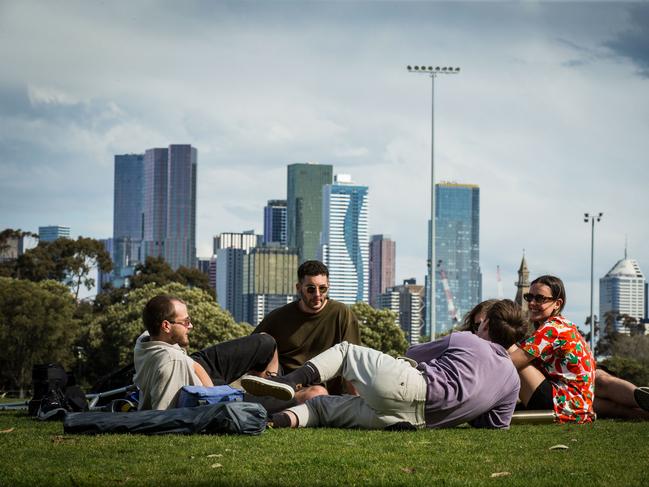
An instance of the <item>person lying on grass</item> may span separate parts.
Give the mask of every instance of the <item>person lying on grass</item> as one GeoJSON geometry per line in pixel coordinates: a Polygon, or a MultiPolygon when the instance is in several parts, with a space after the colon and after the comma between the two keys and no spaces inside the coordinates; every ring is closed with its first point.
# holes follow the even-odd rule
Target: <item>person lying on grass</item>
{"type": "Polygon", "coordinates": [[[469,332],[453,333],[433,342],[413,346],[406,352],[406,359],[392,357],[379,351],[343,342],[310,359],[303,366],[284,376],[267,378],[249,375],[243,377],[240,384],[251,394],[273,396],[288,401],[303,387],[341,376],[355,387],[360,396],[320,396],[271,416],[275,427],[303,427],[326,426],[348,428],[381,429],[388,428],[452,427],[467,422],[476,427],[505,428],[509,426],[520,388],[519,377],[505,349],[524,337],[527,325],[517,305],[512,300],[503,300],[493,305],[481,327],[480,334],[488,334],[489,342],[469,332]]]}
{"type": "MultiPolygon", "coordinates": [[[[208,386],[229,384],[248,372],[264,376],[276,374],[279,366],[275,340],[268,334],[257,334],[220,343],[189,355],[184,351],[189,345],[189,338],[193,325],[185,303],[179,298],[168,295],[159,295],[146,302],[142,317],[146,330],[137,340],[134,350],[135,375],[134,380],[140,391],[139,409],[154,409],[163,410],[175,407],[180,390],[184,385],[199,385],[208,386]]],[[[288,405],[269,398],[249,398],[245,399],[261,403],[269,411],[283,409],[288,405]]],[[[305,390],[294,399],[296,404],[319,394],[326,394],[326,390],[319,385],[305,390]]]]}

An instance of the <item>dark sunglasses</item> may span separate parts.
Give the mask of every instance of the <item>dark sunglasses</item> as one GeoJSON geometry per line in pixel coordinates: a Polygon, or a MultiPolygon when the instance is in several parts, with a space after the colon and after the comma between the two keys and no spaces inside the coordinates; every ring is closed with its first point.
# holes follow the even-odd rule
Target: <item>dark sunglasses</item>
{"type": "Polygon", "coordinates": [[[328,286],[324,285],[317,286],[313,285],[308,285],[304,287],[306,288],[305,289],[308,294],[313,294],[318,290],[320,294],[326,294],[328,290],[328,286]]]}
{"type": "Polygon", "coordinates": [[[557,299],[555,298],[546,296],[538,294],[525,293],[523,296],[526,302],[531,303],[532,301],[536,301],[537,303],[544,304],[548,302],[554,301],[557,299]]]}

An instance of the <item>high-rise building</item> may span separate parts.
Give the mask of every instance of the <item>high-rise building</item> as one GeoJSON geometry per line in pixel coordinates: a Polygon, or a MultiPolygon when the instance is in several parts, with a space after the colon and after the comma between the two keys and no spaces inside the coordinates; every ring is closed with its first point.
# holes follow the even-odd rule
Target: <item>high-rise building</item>
{"type": "Polygon", "coordinates": [[[286,200],[269,200],[266,207],[264,207],[264,223],[263,244],[278,244],[281,246],[287,246],[287,204],[286,200]]]}
{"type": "Polygon", "coordinates": [[[254,326],[258,325],[267,313],[294,300],[296,292],[295,285],[297,279],[298,253],[285,247],[270,246],[266,247],[253,248],[243,259],[243,301],[245,321],[254,326]]]}
{"type": "Polygon", "coordinates": [[[639,323],[645,316],[645,287],[646,281],[637,261],[633,259],[628,259],[625,250],[625,257],[617,262],[609,272],[599,281],[600,285],[599,317],[600,321],[600,336],[603,336],[609,314],[615,319],[614,327],[618,332],[626,334],[630,332],[629,327],[624,324],[624,316],[634,319],[639,323]]]}
{"type": "Polygon", "coordinates": [[[369,303],[374,307],[378,307],[378,296],[389,288],[395,286],[395,252],[396,246],[395,242],[385,235],[372,235],[370,240],[369,261],[369,303]]]}
{"type": "Polygon", "coordinates": [[[143,233],[144,187],[144,154],[114,155],[114,200],[113,223],[113,236],[111,246],[111,255],[113,263],[112,278],[113,284],[117,287],[124,285],[126,278],[133,274],[135,265],[141,261],[141,245],[143,233]]]}
{"type": "Polygon", "coordinates": [[[241,232],[240,233],[234,232],[224,232],[213,237],[213,253],[216,254],[219,249],[228,248],[244,249],[246,252],[255,247],[259,246],[260,240],[260,235],[255,234],[253,230],[241,232]]]}
{"type": "Polygon", "coordinates": [[[322,219],[323,214],[322,209],[323,185],[332,184],[333,166],[313,163],[300,164],[289,164],[287,174],[287,238],[289,247],[298,249],[299,258],[300,262],[316,259],[319,253],[320,238],[323,224],[322,219]]]}
{"type": "Polygon", "coordinates": [[[253,248],[257,247],[261,238],[251,230],[239,233],[233,232],[225,232],[215,236],[213,242],[216,261],[216,290],[217,300],[221,307],[230,312],[237,321],[246,321],[243,296],[244,292],[244,260],[246,256],[253,248]]]}
{"type": "Polygon", "coordinates": [[[448,310],[455,309],[455,316],[458,320],[474,306],[482,300],[482,279],[479,261],[479,236],[480,194],[478,185],[451,183],[438,183],[435,188],[436,205],[435,212],[436,236],[435,240],[436,260],[435,264],[436,282],[435,290],[436,334],[449,330],[456,324],[448,310]],[[450,298],[443,288],[440,276],[442,268],[445,272],[450,292],[450,298]]]}
{"type": "Polygon", "coordinates": [[[354,184],[350,176],[341,174],[336,176],[334,183],[325,185],[323,191],[323,224],[321,244],[321,259],[329,269],[330,297],[346,304],[353,304],[360,301],[368,302],[369,292],[369,249],[368,218],[369,212],[368,187],[354,184]]]}
{"type": "Polygon", "coordinates": [[[418,344],[424,322],[423,316],[424,286],[416,284],[415,280],[405,280],[403,285],[391,287],[377,296],[377,301],[378,307],[389,309],[397,314],[397,324],[404,332],[410,344],[418,344]]]}
{"type": "Polygon", "coordinates": [[[196,198],[197,150],[190,145],[170,145],[167,149],[157,148],[146,150],[144,157],[144,209],[143,232],[143,257],[150,256],[163,257],[174,270],[181,266],[196,267],[196,246],[195,242],[196,224],[196,198]]]}
{"type": "Polygon", "coordinates": [[[66,226],[51,225],[47,226],[39,226],[38,228],[39,242],[51,242],[60,238],[70,238],[70,227],[66,226]]]}
{"type": "Polygon", "coordinates": [[[222,308],[230,312],[236,321],[244,321],[243,296],[243,262],[246,250],[238,248],[222,248],[217,250],[216,257],[216,293],[217,301],[222,308]]]}

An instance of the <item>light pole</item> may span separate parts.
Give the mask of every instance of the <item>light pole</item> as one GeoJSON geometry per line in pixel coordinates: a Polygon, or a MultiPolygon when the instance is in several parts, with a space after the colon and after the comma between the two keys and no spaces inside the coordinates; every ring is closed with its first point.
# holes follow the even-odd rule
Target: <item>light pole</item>
{"type": "Polygon", "coordinates": [[[430,234],[428,268],[427,317],[430,324],[431,332],[431,341],[435,338],[436,321],[435,312],[435,266],[432,264],[436,262],[435,255],[435,190],[434,167],[434,109],[435,79],[438,74],[459,74],[460,67],[420,66],[412,66],[408,65],[407,70],[412,73],[416,73],[428,75],[431,79],[431,198],[430,225],[431,229],[430,234]]]}
{"type": "Polygon", "coordinates": [[[596,214],[584,213],[584,222],[591,222],[591,269],[590,292],[590,325],[591,329],[590,340],[590,345],[592,353],[595,354],[595,326],[593,308],[594,270],[594,235],[595,221],[599,222],[604,214],[600,212],[596,214]]]}

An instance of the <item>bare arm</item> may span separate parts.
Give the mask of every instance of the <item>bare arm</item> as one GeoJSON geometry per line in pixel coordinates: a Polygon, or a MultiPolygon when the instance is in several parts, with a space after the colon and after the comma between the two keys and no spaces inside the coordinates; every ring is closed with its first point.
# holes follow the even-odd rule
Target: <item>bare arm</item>
{"type": "Polygon", "coordinates": [[[214,385],[210,377],[207,373],[205,369],[199,363],[194,361],[193,367],[196,374],[204,386],[208,387],[212,387],[214,385]]]}
{"type": "Polygon", "coordinates": [[[513,345],[507,350],[513,363],[517,370],[520,370],[526,366],[532,361],[534,357],[521,349],[517,345],[513,345]]]}

